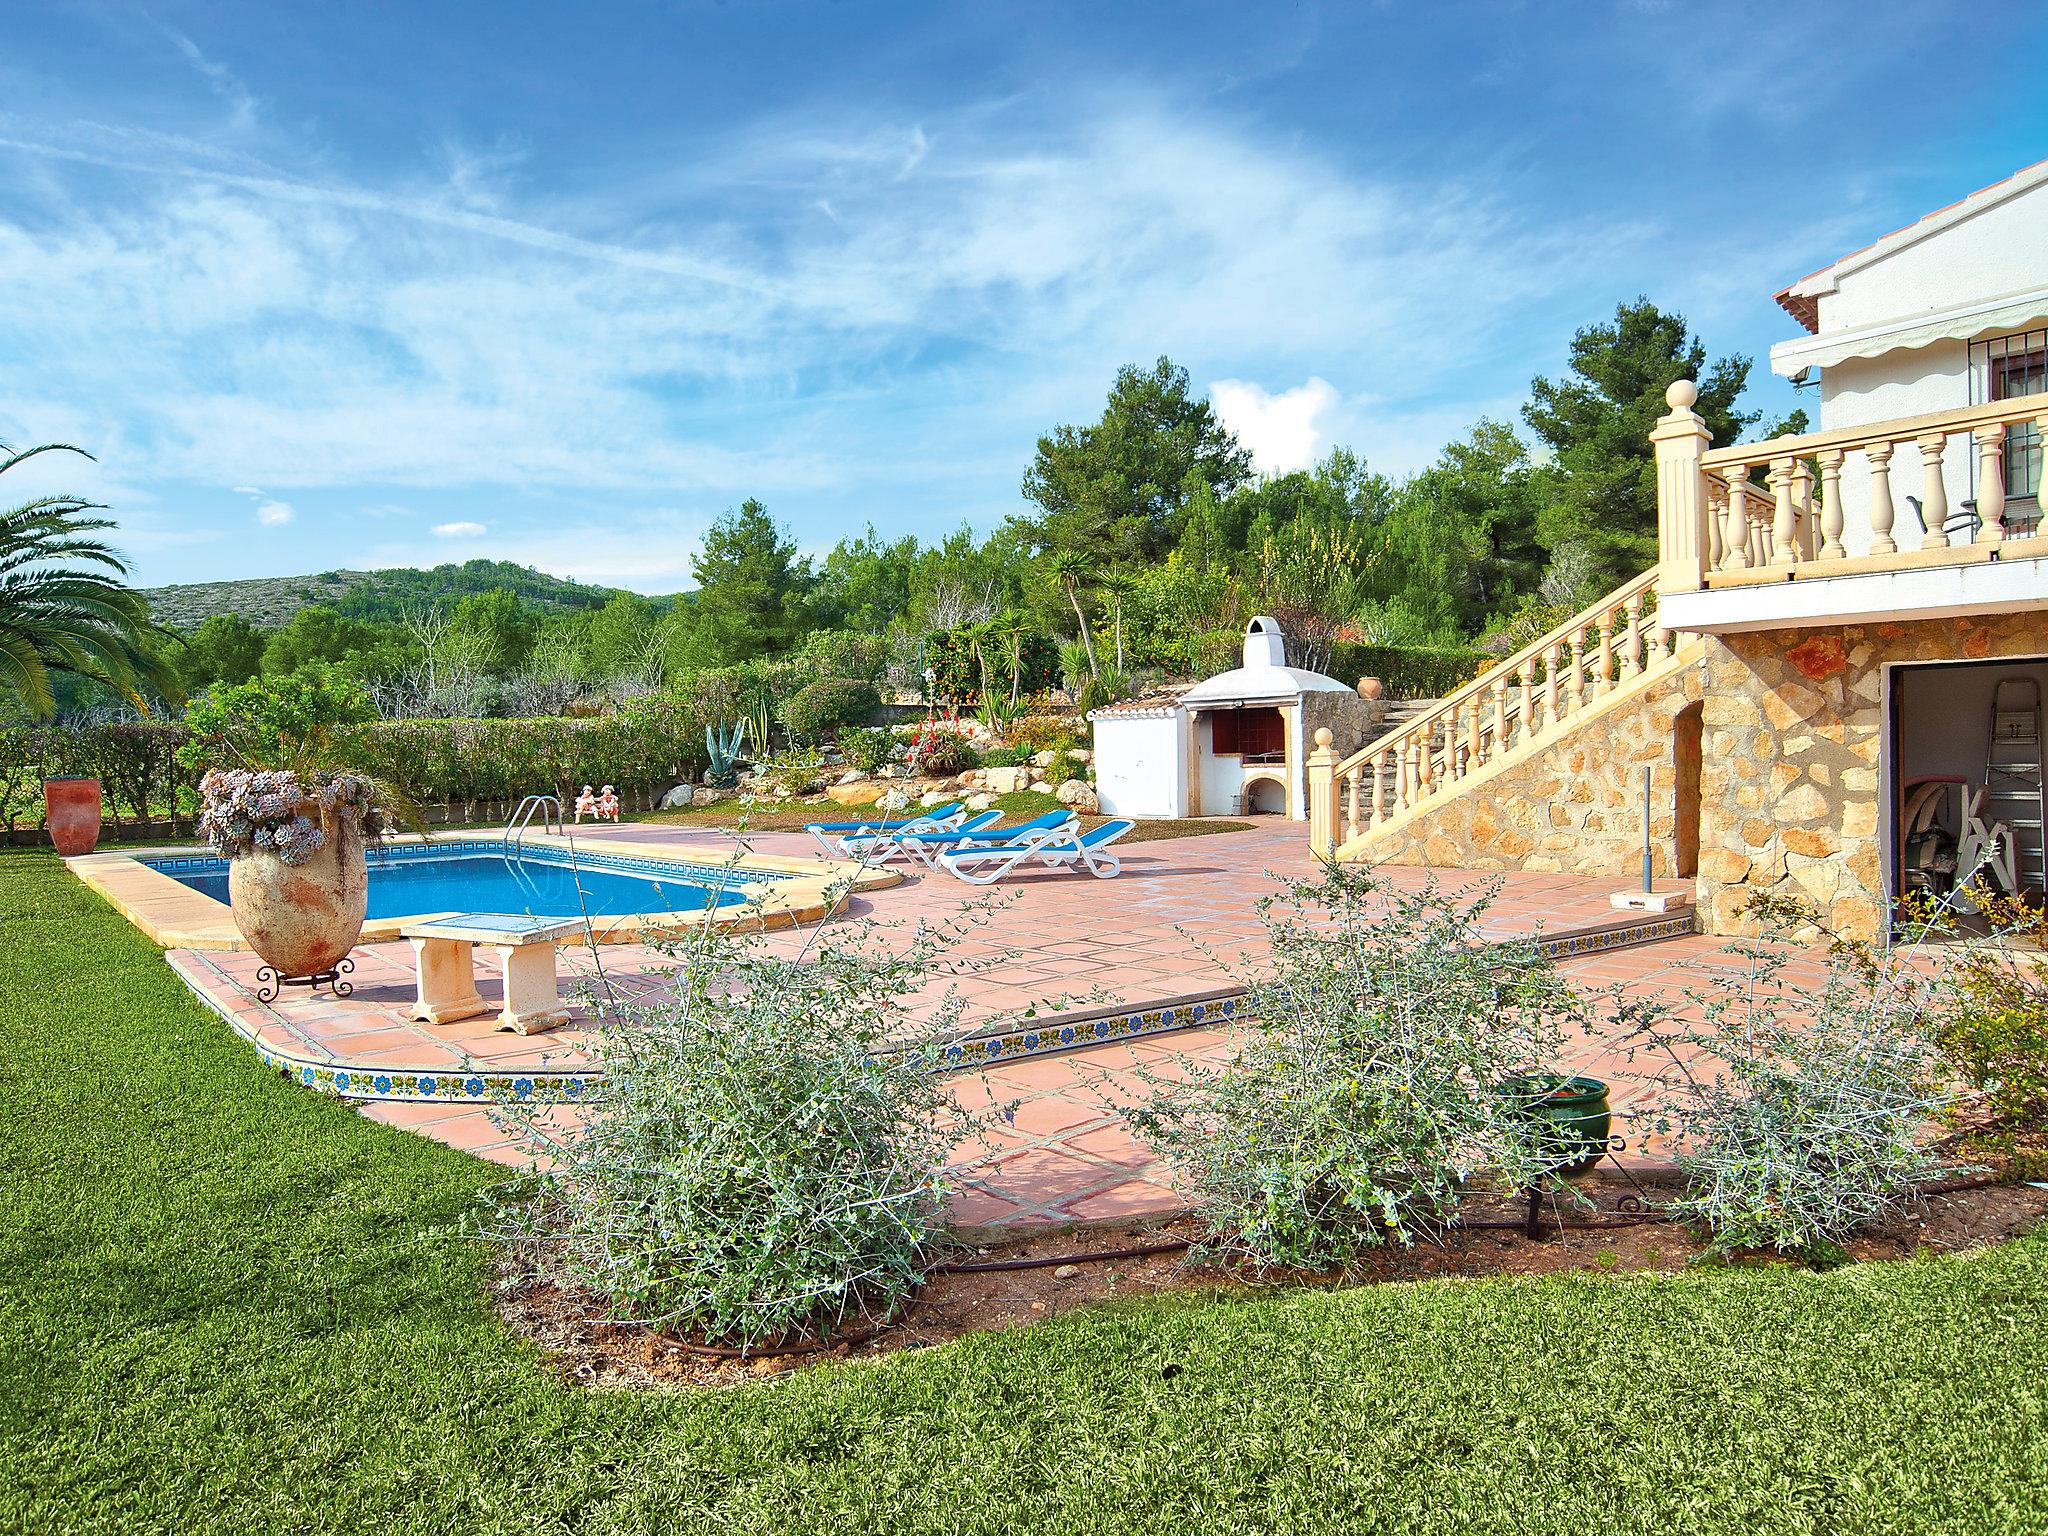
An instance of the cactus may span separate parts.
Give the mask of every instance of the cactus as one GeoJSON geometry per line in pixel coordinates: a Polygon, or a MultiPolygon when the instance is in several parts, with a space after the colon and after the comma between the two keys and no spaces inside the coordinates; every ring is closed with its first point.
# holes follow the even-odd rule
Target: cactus
{"type": "Polygon", "coordinates": [[[724,726],[706,725],[705,740],[709,757],[709,766],[706,776],[706,784],[718,788],[731,788],[737,783],[737,775],[734,765],[738,754],[748,734],[748,721],[741,719],[724,726]]]}

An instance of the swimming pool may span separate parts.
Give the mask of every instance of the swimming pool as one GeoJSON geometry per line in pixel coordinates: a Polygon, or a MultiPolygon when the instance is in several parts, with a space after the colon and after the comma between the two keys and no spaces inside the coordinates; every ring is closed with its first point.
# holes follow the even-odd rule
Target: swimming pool
{"type": "MultiPolygon", "coordinates": [[[[499,843],[470,841],[375,849],[369,854],[367,921],[445,912],[492,913],[558,917],[602,917],[694,911],[737,904],[749,898],[747,887],[791,879],[783,872],[580,852],[573,863],[565,850],[525,847],[508,857],[499,843]]],[[[142,859],[148,867],[223,904],[229,902],[228,861],[210,855],[142,859]]]]}

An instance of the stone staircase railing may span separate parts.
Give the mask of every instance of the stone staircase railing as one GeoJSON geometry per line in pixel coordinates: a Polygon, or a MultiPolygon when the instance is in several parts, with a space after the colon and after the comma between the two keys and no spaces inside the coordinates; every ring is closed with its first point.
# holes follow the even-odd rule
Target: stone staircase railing
{"type": "Polygon", "coordinates": [[[1640,690],[1685,664],[1693,651],[1655,618],[1654,568],[1631,580],[1452,693],[1427,711],[1340,761],[1330,745],[1330,732],[1319,729],[1308,763],[1311,847],[1321,856],[1354,857],[1379,836],[1456,794],[1478,770],[1528,756],[1614,696],[1640,690]]]}

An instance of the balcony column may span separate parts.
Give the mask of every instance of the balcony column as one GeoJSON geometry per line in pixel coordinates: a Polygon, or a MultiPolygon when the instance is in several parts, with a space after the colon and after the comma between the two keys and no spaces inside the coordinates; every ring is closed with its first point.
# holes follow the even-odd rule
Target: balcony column
{"type": "Polygon", "coordinates": [[[1895,513],[1891,484],[1890,462],[1895,446],[1887,441],[1867,445],[1864,450],[1871,474],[1871,497],[1870,520],[1873,536],[1870,553],[1875,554],[1889,554],[1897,552],[1898,547],[1892,536],[1895,513]]]}
{"type": "Polygon", "coordinates": [[[1978,495],[1979,525],[1975,542],[1982,544],[1999,544],[2005,540],[2006,478],[2004,460],[2007,429],[2004,423],[1978,427],[1973,434],[1979,458],[1978,495]]]}
{"type": "Polygon", "coordinates": [[[1919,546],[1921,550],[1944,549],[1951,546],[1946,530],[1949,507],[1943,471],[1946,433],[1932,432],[1918,438],[1917,442],[1923,461],[1923,502],[1921,515],[1924,525],[1924,534],[1919,546]]]}
{"type": "Polygon", "coordinates": [[[1798,560],[1796,513],[1793,496],[1793,458],[1787,457],[1772,460],[1768,475],[1768,484],[1772,493],[1773,520],[1769,564],[1776,566],[1795,565],[1798,560]]]}
{"type": "Polygon", "coordinates": [[[1665,397],[1670,412],[1659,420],[1650,435],[1658,465],[1659,591],[1690,593],[1706,586],[1712,538],[1708,523],[1708,498],[1701,458],[1711,444],[1711,435],[1702,418],[1693,411],[1699,392],[1692,380],[1678,379],[1667,388],[1665,397]]]}
{"type": "Polygon", "coordinates": [[[1821,530],[1823,541],[1817,557],[1824,561],[1846,558],[1846,550],[1842,541],[1844,515],[1841,497],[1840,477],[1845,455],[1842,449],[1827,449],[1818,454],[1821,476],[1821,530]]]}
{"type": "Polygon", "coordinates": [[[1748,498],[1748,465],[1730,465],[1725,472],[1727,491],[1726,514],[1723,541],[1726,552],[1725,567],[1734,571],[1751,567],[1748,498]]]}

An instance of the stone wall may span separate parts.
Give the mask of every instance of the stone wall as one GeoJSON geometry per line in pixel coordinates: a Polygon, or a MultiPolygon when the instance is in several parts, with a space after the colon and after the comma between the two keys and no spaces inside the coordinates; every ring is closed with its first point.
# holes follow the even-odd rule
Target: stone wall
{"type": "Polygon", "coordinates": [[[2048,653],[2048,615],[2035,614],[1793,629],[1736,635],[1709,642],[1700,888],[1701,907],[1712,932],[1739,932],[1746,904],[1759,891],[1797,897],[1820,909],[1838,933],[1875,938],[1886,923],[1879,767],[1884,752],[1883,695],[1886,664],[1996,659],[2048,653]]]}
{"type": "Polygon", "coordinates": [[[1802,899],[1841,934],[1874,939],[1886,926],[1880,763],[1885,751],[1883,697],[1886,664],[1987,660],[2048,654],[2048,615],[2034,614],[1792,629],[1705,639],[1701,661],[1605,708],[1527,760],[1477,774],[1466,791],[1367,846],[1364,856],[1376,862],[1555,872],[1633,880],[1641,870],[1641,767],[1653,769],[1653,868],[1662,877],[1690,875],[1692,827],[1697,824],[1698,897],[1704,925],[1713,933],[1738,933],[1751,925],[1744,908],[1763,891],[1802,899]]]}
{"type": "Polygon", "coordinates": [[[1693,664],[1670,674],[1642,691],[1591,709],[1579,725],[1530,757],[1497,770],[1482,769],[1465,791],[1370,844],[1364,856],[1375,862],[1457,868],[1559,872],[1632,881],[1640,877],[1642,854],[1642,769],[1652,769],[1653,870],[1661,878],[1677,875],[1677,836],[1681,801],[1689,817],[1697,786],[1680,782],[1675,744],[1681,737],[1680,716],[1703,697],[1703,667],[1693,664]]]}

